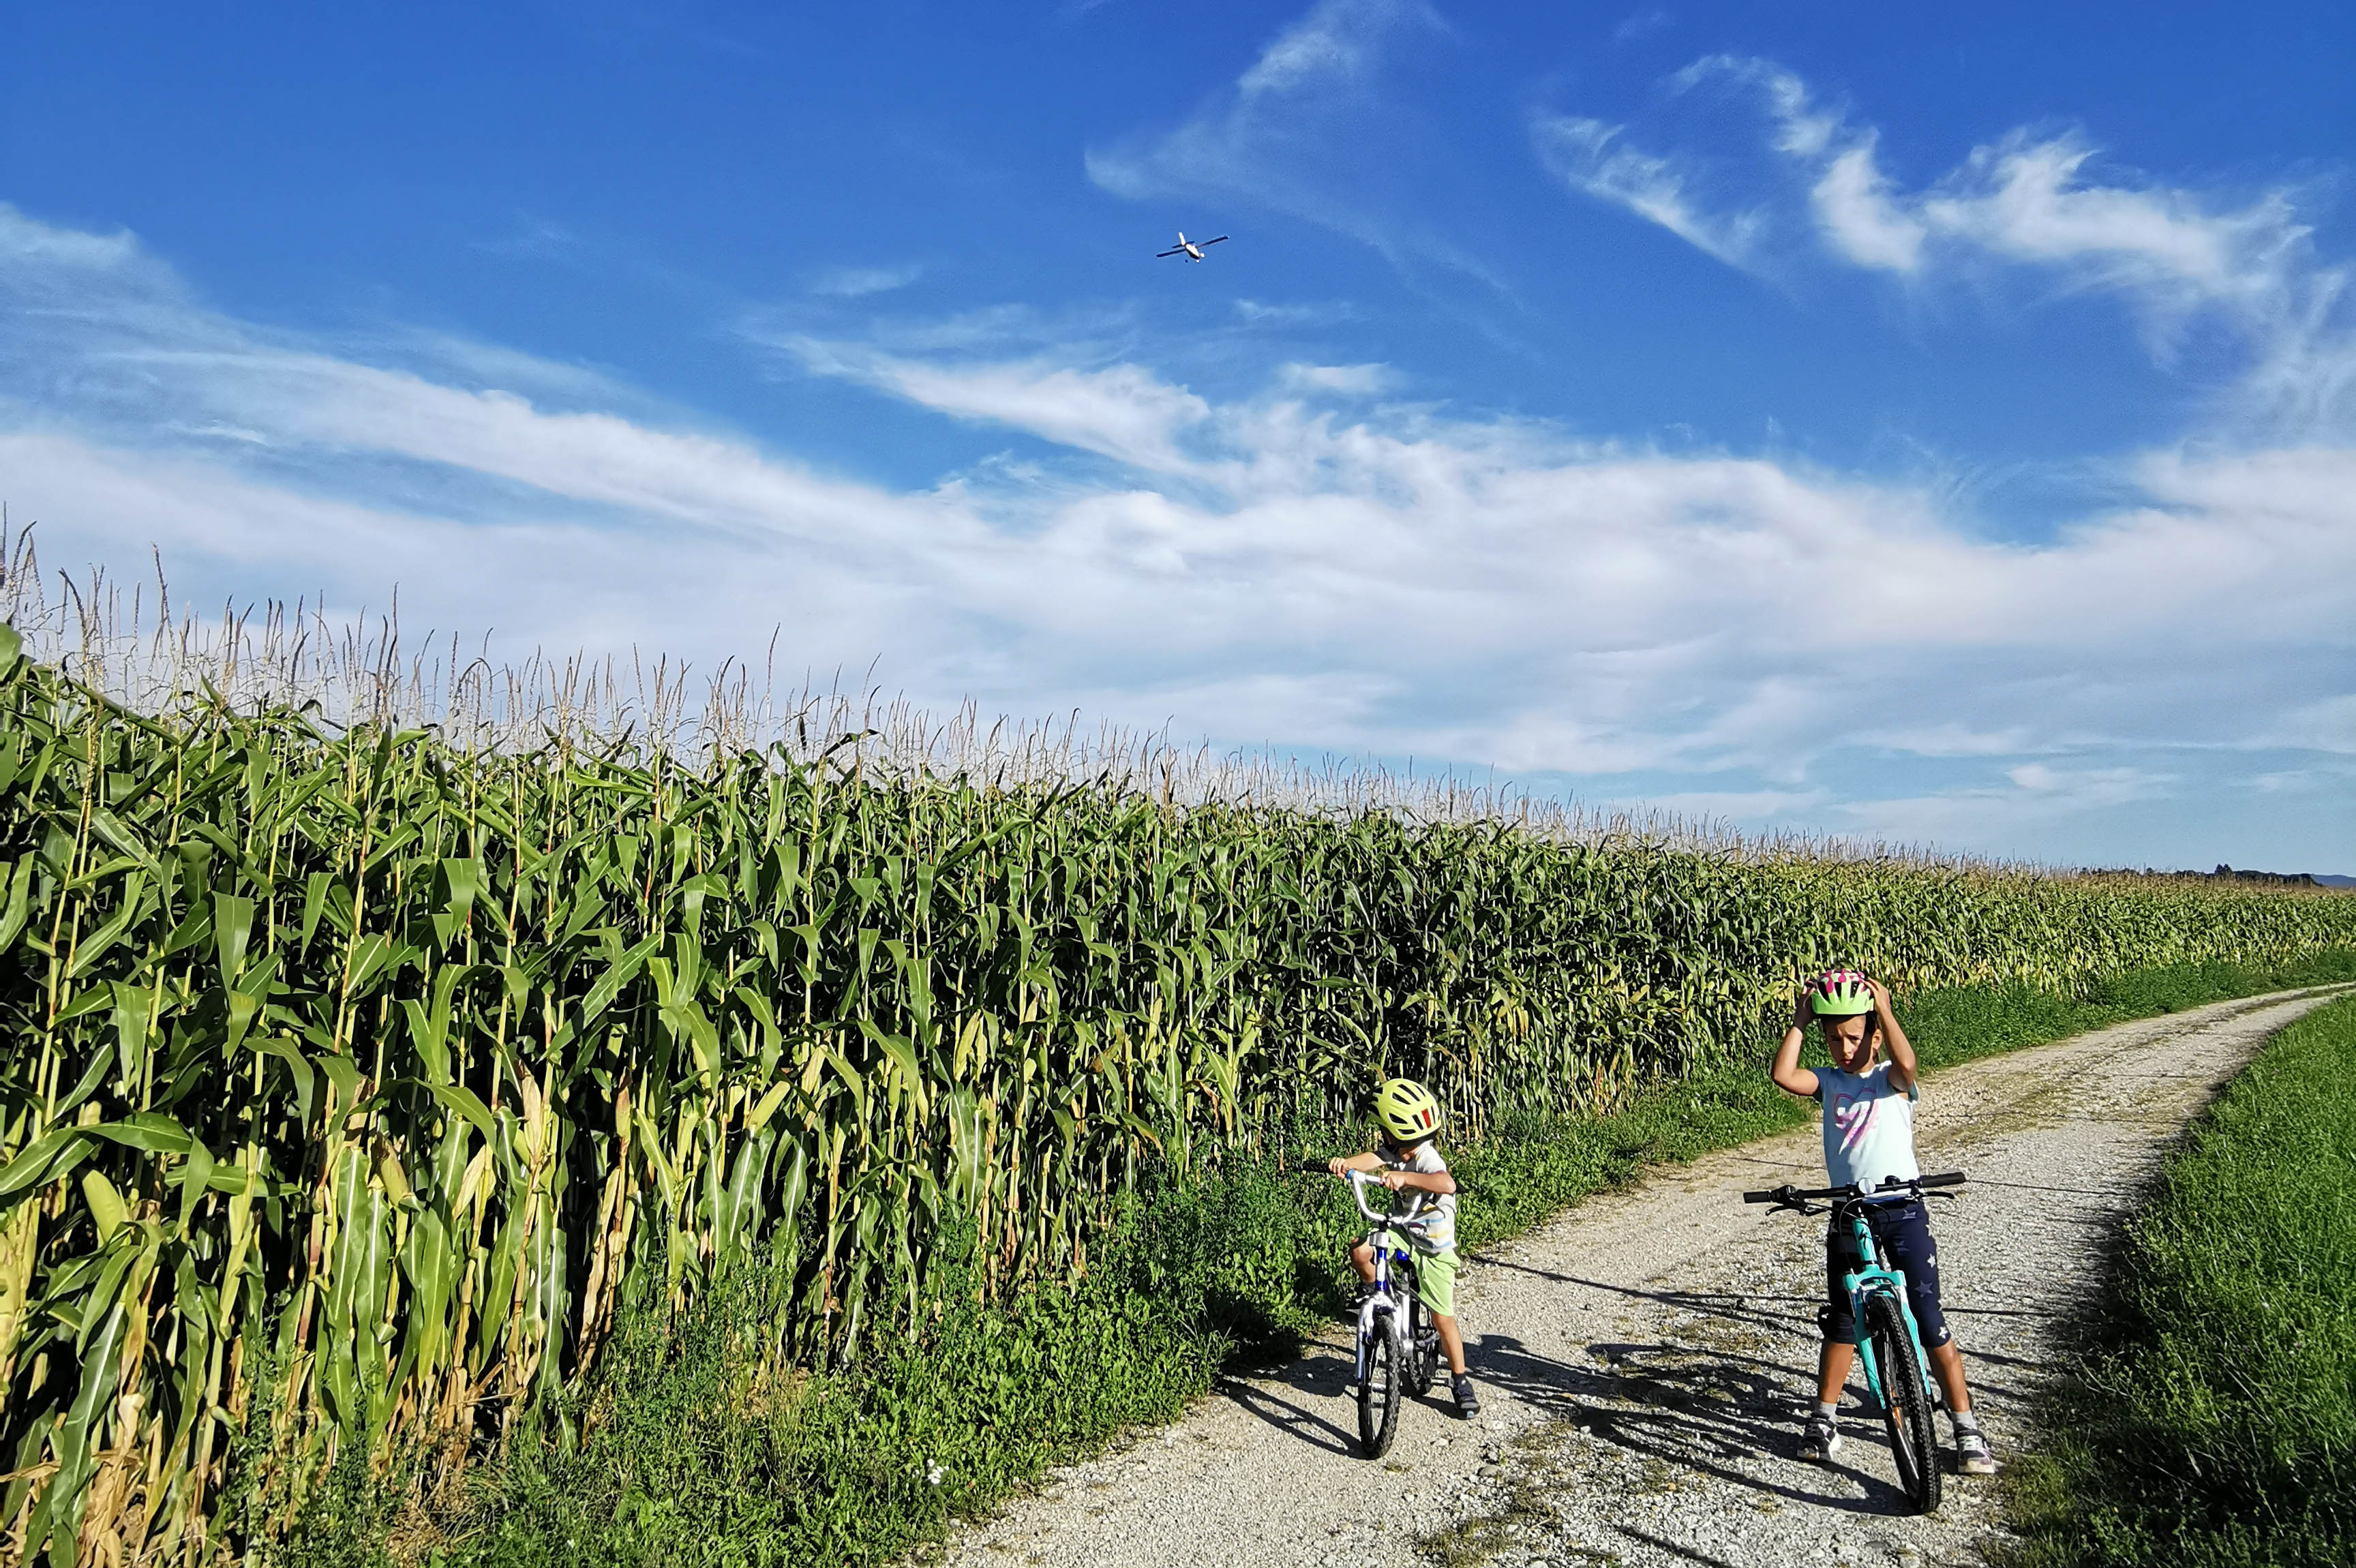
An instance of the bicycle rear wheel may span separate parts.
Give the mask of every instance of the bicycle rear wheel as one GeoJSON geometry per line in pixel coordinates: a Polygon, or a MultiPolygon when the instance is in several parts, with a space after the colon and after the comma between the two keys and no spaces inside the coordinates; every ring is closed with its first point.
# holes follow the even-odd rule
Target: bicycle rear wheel
{"type": "Polygon", "coordinates": [[[1439,1355],[1438,1337],[1428,1310],[1415,1291],[1414,1281],[1408,1280],[1408,1315],[1406,1337],[1408,1391],[1413,1397],[1421,1398],[1430,1391],[1436,1375],[1439,1355]]]}
{"type": "Polygon", "coordinates": [[[1940,1504],[1944,1477],[1932,1406],[1926,1390],[1922,1358],[1896,1297],[1879,1294],[1868,1303],[1867,1318],[1881,1384],[1879,1393],[1901,1487],[1916,1512],[1928,1513],[1940,1504]]]}
{"type": "Polygon", "coordinates": [[[1358,1389],[1359,1424],[1363,1452],[1368,1458],[1379,1458],[1387,1452],[1397,1434],[1399,1410],[1405,1397],[1407,1351],[1398,1313],[1378,1313],[1365,1354],[1366,1370],[1358,1389]]]}

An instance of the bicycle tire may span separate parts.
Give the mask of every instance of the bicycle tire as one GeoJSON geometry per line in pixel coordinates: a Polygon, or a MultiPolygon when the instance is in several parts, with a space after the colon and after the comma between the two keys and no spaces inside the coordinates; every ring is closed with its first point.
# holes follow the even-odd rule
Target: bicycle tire
{"type": "Polygon", "coordinates": [[[1419,1399],[1429,1393],[1436,1377],[1439,1357],[1438,1338],[1428,1311],[1419,1298],[1411,1296],[1407,1339],[1409,1353],[1407,1359],[1408,1392],[1419,1399]]]}
{"type": "Polygon", "coordinates": [[[1883,1388],[1879,1391],[1900,1486],[1916,1513],[1935,1511],[1941,1500],[1944,1475],[1932,1406],[1925,1386],[1922,1359],[1895,1296],[1877,1294],[1867,1305],[1868,1325],[1883,1388]]]}
{"type": "Polygon", "coordinates": [[[1396,1436],[1404,1392],[1406,1351],[1398,1313],[1377,1314],[1370,1341],[1365,1348],[1366,1370],[1360,1382],[1357,1396],[1362,1449],[1367,1458],[1380,1458],[1388,1451],[1396,1436]]]}

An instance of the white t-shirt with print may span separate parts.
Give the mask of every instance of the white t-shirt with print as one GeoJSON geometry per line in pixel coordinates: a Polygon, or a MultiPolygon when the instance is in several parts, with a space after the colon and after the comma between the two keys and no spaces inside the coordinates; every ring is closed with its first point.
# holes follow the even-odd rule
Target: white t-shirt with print
{"type": "Polygon", "coordinates": [[[1861,1075],[1830,1068],[1815,1069],[1823,1109],[1823,1145],[1830,1187],[1854,1185],[1869,1193],[1890,1176],[1912,1179],[1921,1174],[1916,1160],[1911,1106],[1916,1091],[1897,1090],[1889,1081],[1890,1064],[1884,1060],[1861,1075]]]}
{"type": "MultiPolygon", "coordinates": [[[[1411,1187],[1393,1194],[1391,1213],[1405,1219],[1430,1217],[1432,1222],[1422,1231],[1401,1231],[1418,1250],[1437,1252],[1452,1251],[1455,1244],[1456,1195],[1438,1195],[1411,1187]]],[[[1425,1140],[1405,1159],[1388,1144],[1379,1144],[1375,1151],[1383,1169],[1429,1175],[1445,1173],[1449,1168],[1431,1140],[1425,1140]]]]}

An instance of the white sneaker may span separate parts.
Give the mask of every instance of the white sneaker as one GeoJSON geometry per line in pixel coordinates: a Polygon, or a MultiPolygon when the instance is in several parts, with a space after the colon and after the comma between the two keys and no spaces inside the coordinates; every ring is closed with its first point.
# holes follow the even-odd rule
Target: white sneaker
{"type": "Polygon", "coordinates": [[[1976,1428],[1956,1430],[1955,1445],[1958,1472],[1965,1475],[1986,1476],[1997,1473],[1997,1468],[1986,1435],[1976,1428]]]}
{"type": "Polygon", "coordinates": [[[1819,1412],[1810,1412],[1804,1422],[1798,1456],[1804,1461],[1823,1463],[1827,1461],[1840,1450],[1842,1440],[1835,1422],[1819,1412]]]}

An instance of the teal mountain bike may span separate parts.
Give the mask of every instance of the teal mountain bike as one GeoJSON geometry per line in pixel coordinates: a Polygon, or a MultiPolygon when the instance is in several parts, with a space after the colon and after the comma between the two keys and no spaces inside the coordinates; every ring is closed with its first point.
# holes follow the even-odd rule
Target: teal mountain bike
{"type": "Polygon", "coordinates": [[[1842,1275],[1859,1337],[1858,1348],[1867,1380],[1884,1416],[1901,1487],[1916,1512],[1934,1511],[1941,1499],[1944,1474],[1933,1421],[1939,1397],[1908,1298],[1903,1273],[1890,1267],[1866,1218],[1873,1204],[1948,1194],[1933,1191],[1963,1184],[1966,1176],[1959,1172],[1906,1179],[1890,1177],[1870,1194],[1856,1186],[1804,1190],[1789,1186],[1743,1194],[1745,1203],[1764,1203],[1806,1215],[1833,1214],[1835,1225],[1849,1227],[1847,1258],[1858,1265],[1842,1275]]]}
{"type": "MultiPolygon", "coordinates": [[[[1397,1434],[1400,1409],[1407,1397],[1425,1395],[1436,1377],[1440,1353],[1439,1335],[1418,1292],[1415,1260],[1410,1249],[1398,1244],[1405,1231],[1421,1234],[1430,1221],[1376,1211],[1366,1200],[1369,1187],[1381,1189],[1379,1175],[1355,1170],[1345,1172],[1358,1208],[1371,1224],[1365,1240],[1373,1251],[1376,1275],[1373,1290],[1360,1301],[1357,1316],[1355,1377],[1361,1448],[1367,1458],[1379,1458],[1388,1451],[1397,1434]]],[[[1330,1174],[1323,1163],[1310,1163],[1301,1168],[1321,1175],[1330,1174]]]]}

